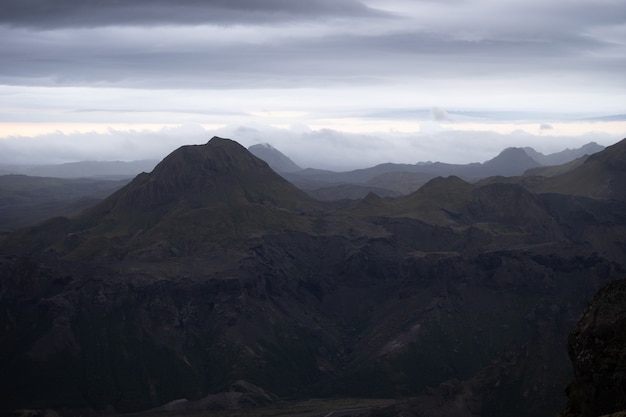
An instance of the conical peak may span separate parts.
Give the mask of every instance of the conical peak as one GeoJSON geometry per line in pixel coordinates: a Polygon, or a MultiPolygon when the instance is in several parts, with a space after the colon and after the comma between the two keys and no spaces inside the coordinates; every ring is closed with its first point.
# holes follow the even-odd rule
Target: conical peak
{"type": "Polygon", "coordinates": [[[436,177],[430,180],[419,189],[416,193],[423,194],[433,193],[437,193],[445,191],[458,190],[467,191],[471,190],[473,186],[460,178],[456,176],[452,175],[447,177],[436,177]]]}
{"type": "Polygon", "coordinates": [[[238,148],[245,151],[247,149],[241,145],[237,142],[231,139],[223,138],[217,136],[213,136],[205,145],[199,145],[202,146],[206,146],[210,148],[231,148],[233,149],[238,148]]]}
{"type": "Polygon", "coordinates": [[[245,148],[233,140],[214,137],[204,145],[188,145],[180,147],[165,158],[153,171],[155,177],[161,178],[165,176],[170,177],[186,177],[193,182],[200,178],[213,177],[240,171],[255,170],[269,170],[268,165],[248,152],[245,148]]]}
{"type": "Polygon", "coordinates": [[[285,207],[310,203],[310,198],[277,174],[263,161],[253,155],[244,147],[232,140],[215,137],[205,144],[183,146],[174,151],[161,161],[150,174],[138,177],[118,193],[116,206],[137,209],[149,209],[164,208],[173,204],[186,207],[194,207],[256,203],[273,204],[285,207]]]}
{"type": "Polygon", "coordinates": [[[528,155],[524,149],[519,147],[511,147],[504,149],[500,154],[501,156],[506,155],[512,155],[520,157],[528,157],[528,155]]]}
{"type": "Polygon", "coordinates": [[[234,140],[222,138],[215,136],[209,140],[205,145],[185,145],[172,152],[169,156],[174,156],[178,154],[195,154],[201,156],[206,159],[212,156],[222,156],[229,153],[232,156],[238,155],[250,158],[251,159],[256,159],[249,153],[247,149],[234,140]]]}
{"type": "Polygon", "coordinates": [[[510,147],[505,149],[492,159],[486,162],[487,164],[491,163],[500,162],[508,163],[518,161],[530,161],[535,162],[528,154],[523,148],[515,147],[510,147]]]}

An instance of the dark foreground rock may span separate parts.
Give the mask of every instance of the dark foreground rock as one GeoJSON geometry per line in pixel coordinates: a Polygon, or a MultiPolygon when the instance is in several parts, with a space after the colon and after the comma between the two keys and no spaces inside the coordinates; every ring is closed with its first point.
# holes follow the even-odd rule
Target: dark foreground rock
{"type": "Polygon", "coordinates": [[[598,292],[588,306],[579,321],[576,329],[569,337],[568,349],[575,373],[575,378],[567,388],[568,400],[567,408],[560,416],[565,417],[594,417],[626,410],[626,279],[620,279],[610,283],[598,292]]]}

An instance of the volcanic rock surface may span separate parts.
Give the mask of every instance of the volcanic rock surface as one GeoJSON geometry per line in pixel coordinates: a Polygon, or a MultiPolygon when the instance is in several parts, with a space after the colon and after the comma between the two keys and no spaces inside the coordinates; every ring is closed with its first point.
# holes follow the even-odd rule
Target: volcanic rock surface
{"type": "Polygon", "coordinates": [[[596,294],[585,310],[579,321],[576,330],[569,336],[568,349],[575,373],[575,378],[567,388],[568,398],[567,408],[560,416],[565,417],[587,417],[604,415],[626,410],[626,278],[609,283],[596,294]]]}

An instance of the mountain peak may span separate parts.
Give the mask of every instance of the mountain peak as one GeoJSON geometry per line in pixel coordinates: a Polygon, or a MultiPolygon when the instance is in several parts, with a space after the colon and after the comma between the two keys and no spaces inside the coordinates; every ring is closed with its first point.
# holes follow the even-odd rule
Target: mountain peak
{"type": "Polygon", "coordinates": [[[295,205],[306,204],[311,201],[306,195],[273,171],[267,163],[251,154],[247,149],[235,141],[218,137],[214,137],[203,145],[185,145],[172,152],[159,163],[151,173],[138,176],[129,184],[103,202],[104,205],[134,210],[166,209],[172,206],[189,209],[212,206],[227,206],[256,203],[291,208],[295,205]]]}
{"type": "Polygon", "coordinates": [[[493,159],[500,158],[518,158],[528,156],[528,155],[524,149],[519,147],[509,147],[501,151],[499,155],[495,158],[493,159]]]}
{"type": "Polygon", "coordinates": [[[303,170],[288,157],[268,143],[260,143],[262,144],[251,145],[248,149],[252,154],[268,163],[273,170],[279,173],[291,173],[303,170]]]}
{"type": "MultiPolygon", "coordinates": [[[[239,148],[241,149],[245,149],[244,147],[237,142],[231,139],[218,137],[219,136],[213,136],[206,144],[205,146],[216,147],[222,147],[226,146],[239,148]]],[[[202,145],[195,145],[198,146],[204,146],[202,145]]],[[[191,146],[195,146],[193,145],[188,145],[191,146]]]]}
{"type": "Polygon", "coordinates": [[[270,149],[274,150],[275,148],[270,144],[266,142],[262,142],[264,143],[255,144],[257,145],[253,145],[249,148],[263,148],[270,149]]]}
{"type": "Polygon", "coordinates": [[[529,156],[527,152],[522,148],[515,147],[511,147],[505,149],[496,157],[482,164],[482,165],[485,170],[486,175],[496,175],[513,176],[522,175],[527,169],[539,167],[539,163],[529,156]]]}

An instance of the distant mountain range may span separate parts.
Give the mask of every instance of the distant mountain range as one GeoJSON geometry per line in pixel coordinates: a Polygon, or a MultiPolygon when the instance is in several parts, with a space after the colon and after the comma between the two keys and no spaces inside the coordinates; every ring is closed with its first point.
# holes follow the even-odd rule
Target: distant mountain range
{"type": "Polygon", "coordinates": [[[579,148],[569,149],[547,155],[537,152],[532,147],[525,147],[524,150],[529,156],[543,166],[552,166],[565,164],[586,155],[590,155],[602,151],[604,147],[594,142],[586,144],[579,148]]]}
{"type": "MultiPolygon", "coordinates": [[[[301,168],[288,157],[267,143],[250,146],[249,152],[268,163],[272,169],[317,200],[328,201],[361,199],[371,192],[381,197],[396,197],[414,192],[430,180],[438,176],[456,175],[470,182],[492,176],[511,176],[525,174],[531,176],[553,176],[567,171],[583,162],[585,156],[599,151],[604,148],[594,142],[580,147],[544,156],[530,148],[508,148],[487,162],[462,165],[435,163],[398,164],[388,163],[368,168],[344,172],[338,172],[301,168]]],[[[12,230],[38,222],[55,215],[75,215],[127,183],[142,172],[151,172],[159,161],[142,160],[129,162],[115,161],[86,161],[54,165],[0,167],[0,232],[12,230]]]]}
{"type": "Polygon", "coordinates": [[[69,179],[42,177],[34,177],[23,175],[1,175],[0,180],[0,232],[5,232],[34,224],[56,216],[69,216],[77,214],[94,205],[128,183],[130,179],[120,180],[108,180],[88,178],[75,178],[69,179]]]}
{"type": "MultiPolygon", "coordinates": [[[[1,237],[0,248],[0,411],[60,409],[68,413],[127,413],[148,410],[209,410],[260,406],[282,399],[331,398],[396,398],[397,403],[375,415],[506,416],[523,417],[554,415],[566,405],[564,389],[573,376],[566,349],[567,339],[592,295],[605,283],[626,274],[626,139],[549,176],[490,177],[474,183],[455,176],[433,178],[413,193],[384,199],[372,193],[361,199],[338,202],[320,202],[299,189],[238,143],[215,137],[206,144],[180,147],[148,173],[144,172],[100,202],[72,218],[56,217],[1,237]]],[[[537,166],[522,149],[511,149],[488,163],[463,166],[464,172],[497,172],[513,160],[537,166]]],[[[584,340],[586,350],[607,333],[595,328],[584,340]]],[[[585,350],[587,357],[602,358],[604,353],[585,350]]],[[[595,388],[587,378],[576,386],[595,388]]],[[[619,363],[619,353],[611,354],[611,364],[619,363]]],[[[603,349],[621,345],[603,342],[603,349]]],[[[583,396],[571,400],[574,409],[583,396]]],[[[585,360],[576,358],[577,370],[585,360]]]]}
{"type": "Polygon", "coordinates": [[[382,197],[396,196],[413,192],[431,179],[439,176],[443,177],[454,175],[469,181],[474,181],[493,176],[518,176],[523,175],[530,170],[548,166],[565,164],[582,157],[601,151],[604,147],[593,142],[576,149],[570,149],[547,155],[538,152],[531,148],[507,148],[494,158],[483,163],[459,164],[449,164],[440,162],[430,163],[403,164],[385,163],[369,168],[340,172],[311,169],[301,169],[286,156],[268,145],[256,145],[250,148],[251,152],[268,163],[274,170],[316,198],[324,200],[333,200],[362,198],[371,191],[382,197]]]}
{"type": "Polygon", "coordinates": [[[25,166],[8,165],[0,166],[0,171],[1,175],[15,174],[42,177],[65,178],[89,178],[112,179],[120,179],[131,178],[142,172],[150,172],[156,165],[159,162],[155,160],[139,160],[130,162],[118,161],[81,161],[61,164],[41,165],[23,165],[25,166]]]}
{"type": "MultiPolygon", "coordinates": [[[[312,168],[303,169],[282,153],[269,144],[259,144],[251,146],[248,150],[254,155],[267,162],[274,171],[295,181],[314,181],[326,183],[365,183],[372,180],[377,176],[396,172],[416,172],[434,176],[456,175],[470,180],[483,178],[494,175],[521,175],[528,169],[543,166],[560,165],[581,157],[601,151],[604,147],[592,142],[576,149],[569,149],[548,155],[542,154],[529,147],[523,148],[507,148],[493,159],[484,163],[474,163],[463,165],[448,164],[439,162],[433,163],[419,162],[415,164],[401,164],[387,163],[368,168],[344,172],[325,171],[312,168]]],[[[50,165],[13,166],[9,165],[0,166],[0,175],[16,174],[42,177],[65,178],[87,178],[118,179],[131,178],[143,172],[150,172],[160,161],[152,160],[127,161],[83,161],[50,165]]]]}

